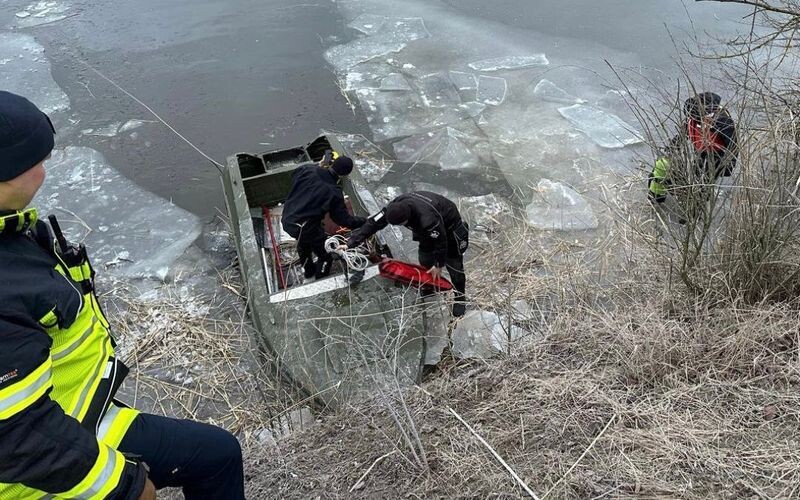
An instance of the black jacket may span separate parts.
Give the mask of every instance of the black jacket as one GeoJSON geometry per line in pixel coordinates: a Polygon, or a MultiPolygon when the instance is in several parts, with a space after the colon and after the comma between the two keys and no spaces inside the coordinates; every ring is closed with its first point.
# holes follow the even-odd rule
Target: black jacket
{"type": "MultiPolygon", "coordinates": [[[[714,112],[711,131],[719,137],[721,144],[725,147],[722,151],[712,153],[713,159],[716,168],[720,168],[724,171],[725,175],[730,175],[736,164],[739,152],[737,134],[735,122],[728,111],[724,108],[720,108],[714,112]]],[[[692,149],[694,148],[689,137],[690,133],[689,131],[693,118],[687,116],[684,125],[677,135],[672,139],[671,144],[673,147],[685,144],[692,149]]],[[[699,153],[699,157],[704,160],[709,156],[708,152],[704,151],[699,153]]]]}
{"type": "Polygon", "coordinates": [[[282,223],[285,229],[292,234],[292,228],[307,223],[319,225],[326,214],[330,214],[332,220],[341,226],[353,229],[361,227],[365,223],[366,218],[349,215],[342,190],[337,184],[337,176],[330,171],[315,164],[308,164],[298,167],[295,171],[292,178],[292,186],[284,206],[282,217],[282,223]]]}
{"type": "MultiPolygon", "coordinates": [[[[434,252],[437,266],[444,267],[448,254],[452,254],[458,250],[453,235],[453,230],[459,226],[462,220],[457,207],[452,201],[442,195],[425,191],[417,191],[401,195],[391,201],[387,207],[394,204],[404,204],[410,208],[410,217],[406,226],[412,231],[414,241],[419,241],[421,252],[434,252]]],[[[368,218],[363,227],[352,234],[348,242],[348,246],[353,247],[358,245],[374,234],[383,229],[389,224],[386,220],[384,208],[378,213],[368,218]]]]}
{"type": "MultiPolygon", "coordinates": [[[[56,260],[28,234],[0,234],[0,390],[7,388],[31,373],[48,359],[52,340],[37,321],[54,308],[59,321],[75,316],[81,303],[79,294],[80,286],[55,270],[56,260]]],[[[23,410],[0,422],[0,483],[19,483],[48,492],[60,492],[69,490],[85,477],[95,462],[99,452],[97,439],[93,432],[65,413],[59,405],[49,398],[49,391],[38,400],[23,410]]],[[[112,498],[137,498],[144,483],[144,471],[141,465],[126,463],[122,479],[112,498]]]]}

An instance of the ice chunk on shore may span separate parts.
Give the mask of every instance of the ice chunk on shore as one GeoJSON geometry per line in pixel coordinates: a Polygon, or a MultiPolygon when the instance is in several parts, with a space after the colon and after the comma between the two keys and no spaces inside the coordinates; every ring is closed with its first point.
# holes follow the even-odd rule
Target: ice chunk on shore
{"type": "Polygon", "coordinates": [[[574,96],[557,86],[552,82],[546,79],[541,79],[534,88],[534,94],[541,99],[547,101],[566,104],[585,104],[587,101],[574,96]]]}
{"type": "Polygon", "coordinates": [[[44,48],[34,40],[32,36],[16,33],[0,33],[0,61],[4,62],[0,78],[0,89],[25,96],[43,111],[48,114],[69,109],[70,105],[69,98],[57,84],[52,77],[50,64],[44,53],[44,48]]]}
{"type": "Polygon", "coordinates": [[[474,167],[478,165],[478,160],[468,145],[477,140],[451,127],[447,127],[443,130],[410,137],[394,144],[396,156],[399,161],[418,163],[438,164],[444,170],[456,170],[474,167]]]}
{"type": "Polygon", "coordinates": [[[465,220],[469,222],[471,231],[477,231],[490,232],[498,227],[505,226],[510,220],[513,215],[513,210],[510,203],[500,198],[496,194],[492,193],[484,196],[463,197],[459,199],[459,210],[465,220]]]}
{"type": "Polygon", "coordinates": [[[468,312],[457,322],[452,334],[452,353],[459,358],[488,358],[507,351],[511,345],[530,333],[511,324],[506,317],[502,317],[491,311],[474,310],[468,312]]]}
{"type": "Polygon", "coordinates": [[[59,217],[62,226],[74,241],[85,241],[96,268],[101,269],[107,265],[108,272],[120,276],[165,279],[172,264],[194,241],[201,232],[201,224],[196,216],[137,186],[108,164],[102,154],[85,146],[53,150],[51,159],[47,162],[48,178],[34,202],[43,214],[52,213],[59,217]]]}
{"type": "Polygon", "coordinates": [[[471,73],[462,72],[458,71],[450,71],[449,74],[451,80],[458,90],[472,90],[477,88],[477,81],[475,75],[471,73]]]}
{"type": "Polygon", "coordinates": [[[69,5],[54,1],[39,1],[29,5],[22,11],[16,13],[18,27],[30,28],[59,21],[68,18],[69,5]]]}
{"type": "Polygon", "coordinates": [[[504,78],[484,76],[482,74],[478,80],[477,95],[477,101],[492,105],[499,105],[503,103],[506,97],[507,89],[507,82],[504,78]]]}
{"type": "Polygon", "coordinates": [[[577,104],[572,106],[559,108],[559,113],[568,120],[579,130],[585,134],[603,148],[620,148],[642,142],[642,137],[636,132],[634,128],[615,115],[607,113],[594,107],[577,104]]]}
{"type": "Polygon", "coordinates": [[[511,56],[488,59],[467,64],[472,70],[488,72],[497,71],[503,69],[521,69],[538,66],[547,66],[549,62],[545,54],[540,53],[526,56],[511,56]]]}
{"type": "Polygon", "coordinates": [[[591,206],[585,198],[572,189],[559,182],[554,182],[548,179],[543,179],[538,183],[534,199],[526,208],[527,221],[533,228],[547,230],[575,230],[596,229],[599,224],[591,206]]]}

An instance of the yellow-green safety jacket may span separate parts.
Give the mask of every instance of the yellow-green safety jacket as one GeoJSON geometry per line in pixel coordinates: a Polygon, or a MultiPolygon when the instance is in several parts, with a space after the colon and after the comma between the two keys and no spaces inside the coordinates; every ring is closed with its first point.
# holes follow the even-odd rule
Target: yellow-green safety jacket
{"type": "Polygon", "coordinates": [[[77,498],[137,498],[144,483],[145,472],[142,465],[129,460],[116,450],[138,412],[114,401],[113,397],[128,370],[115,356],[115,343],[94,291],[94,273],[84,247],[71,245],[55,237],[51,227],[37,218],[35,209],[25,211],[0,214],[0,499],[77,498]]]}
{"type": "Polygon", "coordinates": [[[668,190],[667,188],[669,175],[670,163],[669,158],[661,157],[656,160],[651,174],[650,174],[648,186],[650,193],[654,196],[660,197],[668,195],[668,190]]]}

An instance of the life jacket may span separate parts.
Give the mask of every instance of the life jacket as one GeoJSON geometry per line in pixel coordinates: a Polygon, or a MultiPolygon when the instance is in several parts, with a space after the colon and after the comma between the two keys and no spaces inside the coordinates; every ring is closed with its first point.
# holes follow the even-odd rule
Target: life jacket
{"type": "MultiPolygon", "coordinates": [[[[116,450],[138,412],[114,401],[113,396],[129,369],[114,356],[115,341],[109,331],[109,324],[99,305],[94,288],[94,272],[83,245],[62,247],[45,223],[39,222],[35,227],[34,238],[41,248],[55,259],[54,271],[65,278],[76,293],[71,300],[60,300],[41,318],[35,318],[52,340],[48,359],[25,379],[4,390],[14,390],[10,397],[20,402],[0,412],[0,418],[10,418],[15,412],[22,411],[50,389],[49,397],[59,405],[65,413],[75,419],[107,446],[101,446],[97,461],[85,479],[72,490],[63,493],[63,498],[103,498],[116,487],[125,461],[123,456],[116,450]]],[[[33,209],[0,217],[0,228],[14,227],[19,233],[36,223],[36,213],[33,209]]],[[[0,484],[0,498],[31,499],[47,496],[44,492],[19,484],[0,484]]]]}
{"type": "Polygon", "coordinates": [[[665,157],[660,157],[655,161],[654,166],[649,179],[648,187],[653,196],[665,196],[669,193],[666,184],[669,177],[670,163],[669,159],[665,157]]]}
{"type": "Polygon", "coordinates": [[[687,127],[689,139],[698,152],[720,152],[725,149],[725,145],[720,134],[714,130],[714,125],[711,117],[706,116],[699,122],[690,117],[687,127]]]}
{"type": "Polygon", "coordinates": [[[420,265],[413,264],[391,259],[383,260],[379,265],[379,272],[382,277],[389,279],[404,285],[413,287],[425,292],[439,292],[448,291],[453,288],[452,284],[447,280],[443,278],[434,278],[426,268],[420,265]]]}

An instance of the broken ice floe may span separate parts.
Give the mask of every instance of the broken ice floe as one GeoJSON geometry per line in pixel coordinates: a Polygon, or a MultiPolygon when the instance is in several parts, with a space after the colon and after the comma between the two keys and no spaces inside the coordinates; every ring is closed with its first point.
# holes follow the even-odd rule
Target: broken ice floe
{"type": "Polygon", "coordinates": [[[43,214],[53,213],[60,218],[62,226],[75,241],[85,241],[97,269],[109,264],[108,272],[120,276],[165,279],[172,264],[200,234],[200,221],[196,216],[137,186],[109,165],[101,154],[93,149],[80,147],[53,150],[51,159],[46,162],[49,177],[34,202],[43,214]],[[108,228],[101,232],[100,227],[108,228]]]}
{"type": "Polygon", "coordinates": [[[133,119],[122,124],[118,121],[102,127],[85,129],[81,131],[82,135],[105,137],[114,137],[122,133],[128,132],[140,127],[146,123],[154,123],[149,121],[133,119]]]}
{"type": "Polygon", "coordinates": [[[567,104],[585,104],[586,101],[570,94],[556,85],[552,82],[546,79],[541,79],[534,88],[534,95],[543,100],[553,102],[567,104]]]}
{"type": "Polygon", "coordinates": [[[512,324],[508,317],[499,315],[490,311],[469,311],[457,322],[452,334],[452,353],[459,358],[488,358],[498,354],[507,352],[512,345],[530,333],[525,330],[512,324]]]}
{"type": "Polygon", "coordinates": [[[59,21],[68,18],[69,5],[54,1],[40,1],[29,5],[23,10],[15,14],[17,20],[16,25],[19,27],[28,28],[59,21]]]}
{"type": "Polygon", "coordinates": [[[467,64],[473,70],[487,72],[497,71],[503,69],[521,69],[538,66],[544,66],[550,64],[545,54],[535,54],[526,56],[511,56],[488,59],[467,64]]]}
{"type": "Polygon", "coordinates": [[[477,81],[475,75],[471,73],[462,72],[458,71],[450,71],[449,74],[451,80],[458,90],[472,90],[477,89],[477,81]]]}
{"type": "Polygon", "coordinates": [[[507,83],[504,78],[492,77],[481,75],[478,80],[477,91],[477,101],[496,106],[502,104],[506,98],[507,88],[507,83]]]}
{"type": "Polygon", "coordinates": [[[577,230],[594,229],[598,227],[599,223],[590,204],[585,198],[569,187],[559,182],[554,182],[548,179],[542,179],[538,184],[533,200],[526,208],[527,221],[533,228],[547,230],[577,230]]]}
{"type": "Polygon", "coordinates": [[[391,73],[382,79],[380,85],[379,89],[383,91],[408,91],[412,89],[409,84],[404,75],[397,73],[391,73]]]}
{"type": "Polygon", "coordinates": [[[481,231],[485,233],[491,232],[501,227],[506,226],[513,215],[513,210],[510,203],[496,196],[496,194],[492,193],[487,195],[468,197],[463,197],[459,199],[459,210],[463,218],[469,223],[471,231],[481,231]]]}
{"type": "Polygon", "coordinates": [[[559,113],[572,123],[576,128],[585,134],[602,147],[609,148],[620,148],[642,142],[642,138],[631,125],[627,124],[618,117],[591,106],[577,104],[572,106],[559,108],[559,113]]]}
{"type": "Polygon", "coordinates": [[[469,147],[478,140],[450,127],[446,127],[442,130],[410,137],[394,144],[395,154],[398,161],[417,163],[437,164],[444,170],[456,170],[476,167],[479,162],[469,147]]]}
{"type": "Polygon", "coordinates": [[[70,103],[67,96],[54,80],[51,74],[50,64],[44,54],[44,48],[28,35],[13,33],[0,33],[0,61],[4,61],[3,67],[0,73],[0,89],[25,96],[47,114],[69,109],[70,103]]]}
{"type": "Polygon", "coordinates": [[[470,118],[474,118],[480,115],[486,108],[486,104],[481,103],[472,101],[458,105],[459,109],[463,110],[470,118]]]}
{"type": "Polygon", "coordinates": [[[380,32],[381,29],[387,21],[388,17],[372,14],[362,14],[348,24],[348,27],[355,29],[367,35],[374,35],[380,32]]]}
{"type": "Polygon", "coordinates": [[[361,27],[375,33],[368,36],[359,38],[345,44],[333,46],[325,52],[325,59],[340,71],[346,70],[361,63],[392,53],[401,51],[410,42],[431,36],[421,18],[386,18],[379,28],[375,28],[373,23],[364,23],[361,27]],[[374,28],[366,28],[367,24],[374,28]]]}
{"type": "Polygon", "coordinates": [[[422,99],[426,106],[439,108],[451,106],[460,102],[460,97],[457,90],[448,76],[444,73],[435,73],[426,75],[419,79],[418,84],[420,88],[422,99]]]}

